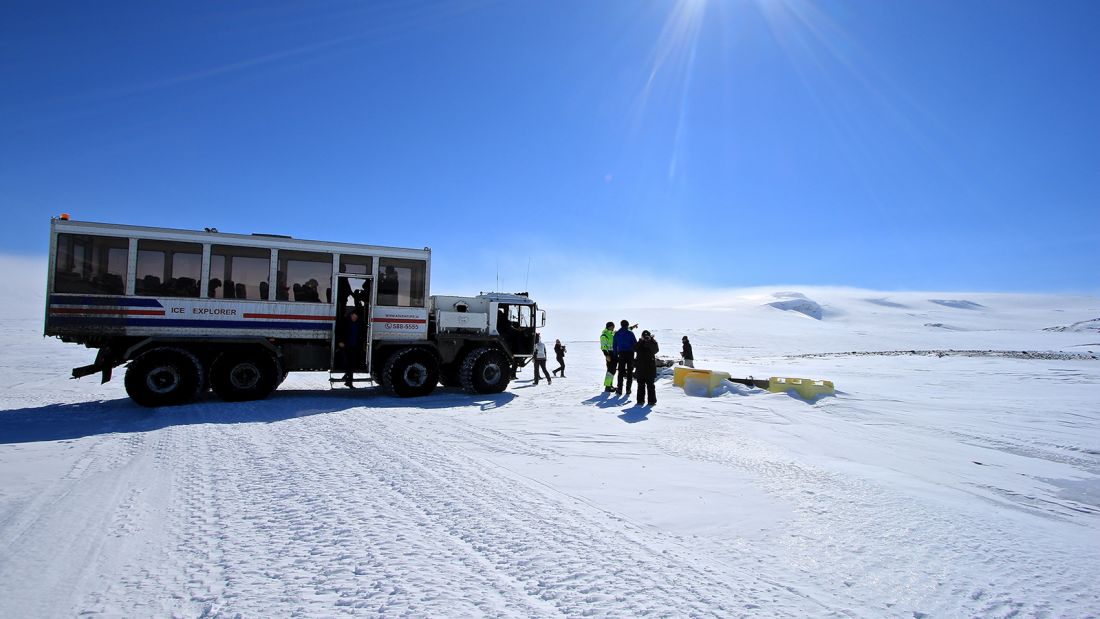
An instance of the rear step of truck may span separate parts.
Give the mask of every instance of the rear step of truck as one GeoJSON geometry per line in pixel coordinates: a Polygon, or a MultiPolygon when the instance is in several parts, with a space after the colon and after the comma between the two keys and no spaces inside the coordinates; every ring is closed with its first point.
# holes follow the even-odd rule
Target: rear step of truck
{"type": "MultiPolygon", "coordinates": [[[[343,385],[349,381],[343,377],[343,373],[337,372],[330,372],[328,381],[331,389],[338,384],[343,385]]],[[[374,383],[369,374],[354,374],[350,381],[352,384],[361,383],[374,383]]]]}

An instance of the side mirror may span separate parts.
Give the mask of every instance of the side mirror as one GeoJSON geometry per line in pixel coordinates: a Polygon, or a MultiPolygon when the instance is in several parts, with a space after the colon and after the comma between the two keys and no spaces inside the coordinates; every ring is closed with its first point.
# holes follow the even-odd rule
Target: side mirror
{"type": "Polygon", "coordinates": [[[538,310],[538,325],[540,329],[546,326],[546,314],[545,310],[538,310]]]}

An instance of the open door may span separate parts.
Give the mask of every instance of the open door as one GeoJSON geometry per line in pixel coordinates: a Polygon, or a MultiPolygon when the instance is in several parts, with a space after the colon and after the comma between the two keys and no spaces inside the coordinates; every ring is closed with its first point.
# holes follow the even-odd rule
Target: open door
{"type": "Polygon", "coordinates": [[[330,360],[330,384],[345,382],[344,376],[350,372],[353,383],[370,381],[371,361],[370,349],[372,338],[370,317],[372,277],[354,274],[337,274],[337,292],[334,305],[335,310],[333,336],[331,341],[330,360]],[[348,346],[341,347],[339,343],[348,341],[353,330],[357,331],[359,344],[352,350],[345,350],[348,346]],[[356,314],[358,318],[352,319],[352,314],[356,314]],[[353,320],[358,324],[352,324],[353,320]]]}

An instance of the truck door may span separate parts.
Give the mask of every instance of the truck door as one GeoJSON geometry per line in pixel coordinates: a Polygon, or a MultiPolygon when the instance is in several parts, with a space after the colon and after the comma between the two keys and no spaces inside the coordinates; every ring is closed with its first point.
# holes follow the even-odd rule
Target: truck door
{"type": "Polygon", "coordinates": [[[370,349],[372,338],[370,317],[372,277],[360,275],[338,274],[333,334],[331,343],[330,366],[332,372],[369,373],[371,360],[370,349]],[[358,329],[360,345],[353,351],[344,352],[339,345],[341,341],[345,341],[349,333],[352,313],[357,314],[358,329]]]}

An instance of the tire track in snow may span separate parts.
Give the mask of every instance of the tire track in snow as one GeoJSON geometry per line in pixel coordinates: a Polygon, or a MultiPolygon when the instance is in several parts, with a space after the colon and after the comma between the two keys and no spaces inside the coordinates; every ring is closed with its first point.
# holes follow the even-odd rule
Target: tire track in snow
{"type": "Polygon", "coordinates": [[[0,526],[0,592],[0,616],[54,616],[72,614],[81,606],[74,602],[84,594],[101,588],[102,572],[135,553],[132,536],[144,526],[142,512],[136,508],[142,500],[142,462],[147,454],[144,433],[99,436],[92,441],[73,441],[74,448],[85,448],[67,472],[33,500],[16,509],[0,526]],[[64,562],[54,559],[64,555],[64,562]],[[38,593],[30,598],[26,592],[38,593]]]}
{"type": "MultiPolygon", "coordinates": [[[[587,613],[636,615],[654,613],[692,614],[697,616],[737,614],[765,599],[791,596],[766,583],[746,584],[746,577],[732,583],[726,578],[725,567],[699,566],[700,556],[682,557],[678,539],[671,539],[595,509],[578,500],[570,500],[512,476],[501,469],[460,453],[442,453],[448,424],[405,417],[386,424],[371,441],[404,447],[382,462],[395,463],[380,472],[388,478],[403,480],[398,487],[429,515],[443,512],[448,533],[464,542],[511,579],[523,584],[524,594],[552,602],[557,611],[570,616],[587,613]],[[413,420],[431,428],[414,426],[413,420]]],[[[459,432],[464,438],[472,432],[463,427],[459,432]]],[[[351,442],[350,433],[345,432],[338,435],[351,442]]]]}
{"type": "Polygon", "coordinates": [[[762,606],[773,615],[802,615],[822,608],[780,586],[754,578],[749,566],[737,571],[684,549],[682,541],[632,524],[511,475],[454,449],[447,427],[437,432],[431,419],[411,421],[391,411],[354,409],[328,415],[272,423],[211,426],[185,467],[210,463],[210,479],[196,482],[214,508],[210,521],[191,521],[182,545],[193,546],[210,579],[187,579],[187,595],[207,616],[314,615],[348,614],[430,616],[640,616],[738,616],[762,606]]]}

